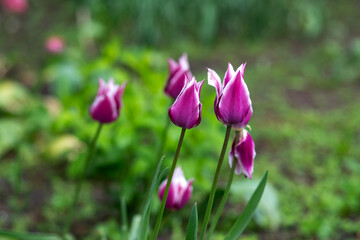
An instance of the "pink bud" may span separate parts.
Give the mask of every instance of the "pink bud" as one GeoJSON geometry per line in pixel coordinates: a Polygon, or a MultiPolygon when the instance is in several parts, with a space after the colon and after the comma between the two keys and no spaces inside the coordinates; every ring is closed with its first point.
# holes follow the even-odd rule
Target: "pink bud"
{"type": "Polygon", "coordinates": [[[230,167],[232,167],[233,159],[235,156],[236,158],[235,173],[239,176],[242,172],[247,177],[252,178],[253,169],[254,165],[254,159],[256,155],[255,149],[255,145],[253,140],[249,133],[245,129],[241,129],[242,133],[241,134],[242,137],[238,143],[236,144],[234,139],[229,156],[229,161],[230,167]]]}
{"type": "Polygon", "coordinates": [[[208,84],[216,88],[216,97],[214,105],[214,110],[217,117],[219,121],[226,125],[230,125],[236,128],[244,128],[249,121],[252,115],[253,111],[249,92],[246,84],[243,78],[246,64],[242,64],[235,72],[230,62],[228,65],[228,69],[226,73],[222,84],[219,76],[214,70],[208,69],[208,84]]]}
{"type": "Polygon", "coordinates": [[[27,0],[2,0],[2,4],[4,8],[10,12],[14,13],[18,13],[21,14],[26,12],[28,8],[28,4],[27,0]]]}
{"type": "MultiPolygon", "coordinates": [[[[182,170],[181,167],[177,167],[174,172],[174,174],[171,182],[167,199],[166,204],[165,206],[169,209],[175,209],[177,210],[181,208],[188,202],[191,197],[193,189],[192,184],[194,180],[192,179],[188,180],[187,182],[185,178],[182,170]]],[[[161,183],[161,184],[159,188],[158,195],[161,201],[163,198],[167,182],[167,180],[166,180],[161,183]]]]}
{"type": "Polygon", "coordinates": [[[183,128],[190,129],[197,126],[201,121],[201,113],[202,105],[200,101],[200,93],[203,81],[197,83],[195,77],[192,78],[191,81],[186,77],[186,81],[183,88],[177,97],[173,105],[169,109],[168,113],[171,120],[176,126],[183,128]]]}
{"type": "Polygon", "coordinates": [[[191,80],[192,75],[190,71],[187,56],[186,54],[183,54],[180,58],[178,63],[172,59],[168,59],[169,67],[169,74],[167,80],[167,82],[165,88],[165,94],[166,94],[174,99],[176,99],[176,98],[181,91],[185,83],[185,77],[186,77],[191,80]]]}
{"type": "Polygon", "coordinates": [[[101,123],[110,123],[114,121],[118,118],[120,114],[120,110],[122,106],[122,98],[123,92],[125,88],[126,83],[124,83],[120,86],[114,83],[114,79],[110,79],[108,83],[106,83],[101,79],[99,79],[99,87],[97,95],[95,99],[90,108],[90,113],[93,119],[101,123]]]}
{"type": "Polygon", "coordinates": [[[47,51],[54,54],[58,54],[64,51],[65,47],[65,43],[63,39],[59,36],[52,36],[48,38],[45,43],[45,47],[47,51]]]}

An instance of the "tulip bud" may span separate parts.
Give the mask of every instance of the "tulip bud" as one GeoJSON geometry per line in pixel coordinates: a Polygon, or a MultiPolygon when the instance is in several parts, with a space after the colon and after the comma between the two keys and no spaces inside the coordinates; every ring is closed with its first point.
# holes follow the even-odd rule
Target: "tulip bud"
{"type": "Polygon", "coordinates": [[[222,85],[221,80],[217,73],[214,70],[208,69],[208,84],[216,88],[216,97],[215,101],[214,106],[215,113],[219,121],[226,125],[230,125],[236,128],[244,128],[249,121],[252,115],[253,111],[251,103],[250,95],[246,84],[243,77],[246,64],[242,64],[235,72],[230,62],[228,65],[228,69],[226,73],[222,85]]]}
{"type": "MultiPolygon", "coordinates": [[[[185,178],[182,170],[181,167],[177,167],[174,172],[174,173],[170,186],[168,196],[166,202],[166,208],[171,209],[175,209],[177,210],[181,208],[188,202],[191,197],[193,189],[192,184],[194,180],[192,179],[188,180],[187,182],[185,178]]],[[[163,198],[167,182],[167,180],[166,180],[161,183],[161,184],[159,188],[158,195],[161,201],[163,198]]]]}
{"type": "Polygon", "coordinates": [[[110,79],[108,83],[106,83],[101,79],[99,79],[99,87],[97,95],[95,99],[90,108],[90,113],[93,119],[101,123],[110,123],[116,120],[119,116],[122,105],[122,97],[123,93],[126,83],[124,83],[120,86],[114,83],[114,79],[110,79]]]}
{"type": "Polygon", "coordinates": [[[181,91],[185,83],[185,78],[191,79],[192,75],[190,71],[187,56],[186,54],[183,54],[180,58],[178,63],[172,59],[168,59],[169,67],[169,74],[168,76],[166,85],[164,90],[165,94],[173,98],[174,99],[176,99],[178,95],[181,91]]]}
{"type": "Polygon", "coordinates": [[[26,0],[2,0],[2,4],[4,8],[10,12],[15,13],[17,13],[21,14],[26,12],[28,8],[28,1],[26,0]]]}
{"type": "Polygon", "coordinates": [[[249,133],[245,129],[241,129],[241,138],[240,140],[237,144],[234,139],[229,155],[229,163],[231,168],[233,163],[233,158],[236,157],[235,173],[239,176],[242,172],[246,177],[252,178],[254,159],[256,155],[255,149],[255,145],[253,140],[249,133]]]}
{"type": "Polygon", "coordinates": [[[186,78],[185,84],[183,88],[177,97],[173,105],[169,109],[168,113],[171,120],[176,126],[183,128],[190,129],[197,126],[201,121],[201,113],[202,105],[200,101],[200,93],[203,81],[197,83],[195,77],[192,77],[191,81],[186,78]]]}

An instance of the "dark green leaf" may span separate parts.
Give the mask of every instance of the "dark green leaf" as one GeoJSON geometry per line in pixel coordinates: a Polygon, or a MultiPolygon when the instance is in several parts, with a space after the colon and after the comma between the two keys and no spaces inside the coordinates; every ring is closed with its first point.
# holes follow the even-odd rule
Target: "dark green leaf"
{"type": "Polygon", "coordinates": [[[263,177],[255,191],[251,197],[243,212],[239,218],[238,218],[228,234],[226,235],[225,240],[237,240],[249,222],[253,215],[259,203],[265,188],[267,179],[268,171],[267,171],[263,177]]]}
{"type": "Polygon", "coordinates": [[[197,204],[198,203],[195,203],[192,209],[188,224],[187,229],[186,236],[186,240],[196,240],[197,238],[198,221],[197,204]]]}
{"type": "Polygon", "coordinates": [[[153,193],[155,192],[160,182],[163,177],[167,172],[167,168],[165,169],[159,174],[161,166],[164,156],[160,159],[160,160],[157,166],[154,176],[150,189],[149,195],[146,202],[142,215],[141,223],[140,223],[138,239],[141,240],[146,240],[147,236],[147,232],[149,223],[150,211],[151,202],[153,193]]]}

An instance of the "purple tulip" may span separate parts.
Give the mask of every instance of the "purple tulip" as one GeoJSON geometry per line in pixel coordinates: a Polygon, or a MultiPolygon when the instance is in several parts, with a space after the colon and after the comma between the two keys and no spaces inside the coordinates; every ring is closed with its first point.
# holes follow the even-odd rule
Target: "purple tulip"
{"type": "Polygon", "coordinates": [[[166,94],[174,99],[176,99],[185,84],[185,78],[191,79],[192,75],[190,71],[187,56],[186,54],[183,54],[179,59],[178,63],[172,59],[168,59],[169,67],[169,74],[167,80],[167,81],[164,92],[166,94]]]}
{"type": "Polygon", "coordinates": [[[246,177],[252,178],[254,159],[256,155],[255,149],[255,145],[253,140],[249,133],[244,129],[242,129],[240,141],[236,144],[234,139],[229,155],[229,159],[230,167],[232,167],[233,159],[235,156],[236,158],[235,172],[238,176],[239,175],[243,172],[246,177]]]}
{"type": "Polygon", "coordinates": [[[186,77],[185,85],[177,97],[173,105],[169,109],[168,113],[172,122],[177,126],[183,128],[190,129],[197,126],[201,121],[201,113],[202,105],[200,101],[200,93],[202,85],[204,80],[200,82],[196,81],[195,77],[192,77],[191,81],[186,77]]]}
{"type": "MultiPolygon", "coordinates": [[[[175,209],[177,210],[181,208],[188,202],[191,197],[193,189],[192,184],[194,180],[192,179],[188,180],[187,182],[185,178],[182,170],[181,167],[177,167],[174,172],[174,174],[171,182],[167,199],[166,204],[166,208],[171,209],[175,209]]],[[[167,180],[166,180],[161,183],[161,184],[159,188],[158,195],[161,201],[163,198],[167,182],[167,180]]]]}
{"type": "Polygon", "coordinates": [[[99,79],[99,87],[97,95],[95,99],[90,108],[90,113],[93,119],[101,123],[110,123],[114,121],[118,118],[120,114],[120,110],[122,106],[122,97],[125,87],[126,83],[124,83],[120,86],[114,83],[114,79],[110,79],[108,83],[105,82],[101,79],[99,79]]]}
{"type": "Polygon", "coordinates": [[[231,125],[235,128],[244,128],[249,121],[252,115],[253,111],[251,103],[250,95],[246,84],[243,77],[246,64],[241,64],[239,68],[235,72],[232,65],[229,62],[228,69],[226,73],[222,85],[221,80],[217,73],[214,70],[208,69],[208,84],[216,88],[216,97],[215,101],[214,106],[215,113],[219,121],[226,125],[231,125]]]}

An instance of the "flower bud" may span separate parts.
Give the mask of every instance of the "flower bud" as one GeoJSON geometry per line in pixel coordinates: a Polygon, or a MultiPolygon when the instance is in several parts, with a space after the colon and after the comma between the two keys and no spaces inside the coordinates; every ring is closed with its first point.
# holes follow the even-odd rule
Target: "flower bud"
{"type": "Polygon", "coordinates": [[[190,81],[186,78],[185,84],[183,88],[177,97],[173,105],[169,109],[168,113],[171,120],[176,126],[183,128],[190,129],[197,126],[201,121],[201,113],[202,105],[200,101],[200,93],[203,81],[197,83],[194,76],[190,81]]]}
{"type": "Polygon", "coordinates": [[[176,99],[178,95],[181,91],[185,83],[185,78],[191,79],[192,75],[190,71],[187,56],[186,54],[183,54],[180,58],[178,63],[172,59],[168,59],[169,67],[169,74],[168,76],[166,85],[164,90],[165,94],[173,98],[174,99],[176,99]]]}
{"type": "Polygon", "coordinates": [[[126,83],[124,83],[120,86],[114,83],[114,79],[110,79],[108,83],[106,83],[101,79],[99,79],[99,87],[97,95],[95,99],[90,108],[90,113],[93,119],[101,123],[110,123],[114,121],[118,118],[120,114],[120,110],[122,106],[122,98],[123,92],[125,88],[126,83]]]}
{"type": "Polygon", "coordinates": [[[232,167],[233,159],[235,156],[236,158],[235,173],[239,176],[242,172],[247,178],[248,176],[251,180],[252,178],[253,169],[254,163],[254,159],[256,155],[255,149],[255,145],[253,140],[249,133],[245,129],[241,129],[241,137],[240,141],[236,144],[235,139],[234,139],[229,155],[229,161],[230,167],[232,167]]]}
{"type": "MultiPolygon", "coordinates": [[[[174,172],[174,174],[171,182],[167,199],[166,204],[166,208],[171,209],[175,209],[177,210],[181,208],[188,202],[191,197],[193,189],[192,184],[194,180],[192,179],[188,180],[187,182],[185,178],[182,170],[181,167],[177,167],[174,172]]],[[[161,183],[161,184],[159,188],[158,195],[161,201],[163,198],[167,182],[167,180],[166,180],[161,183]]]]}
{"type": "Polygon", "coordinates": [[[246,64],[242,64],[235,72],[231,64],[229,62],[227,71],[224,78],[223,83],[218,75],[214,70],[208,69],[208,84],[216,88],[216,97],[215,101],[214,106],[215,113],[219,121],[226,125],[230,125],[236,128],[244,128],[249,121],[252,115],[253,111],[251,103],[250,95],[246,84],[243,77],[246,64]]]}

